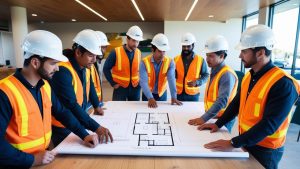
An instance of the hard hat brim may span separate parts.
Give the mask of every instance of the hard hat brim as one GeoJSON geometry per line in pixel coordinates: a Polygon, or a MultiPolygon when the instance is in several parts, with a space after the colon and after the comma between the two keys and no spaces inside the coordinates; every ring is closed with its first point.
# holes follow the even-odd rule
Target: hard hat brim
{"type": "Polygon", "coordinates": [[[100,45],[103,46],[107,46],[111,44],[108,42],[102,42],[104,43],[100,45]]]}
{"type": "Polygon", "coordinates": [[[68,60],[68,58],[66,56],[62,55],[58,56],[53,56],[49,57],[51,56],[46,56],[46,57],[62,62],[67,62],[68,60]]]}
{"type": "Polygon", "coordinates": [[[143,41],[144,39],[141,37],[129,35],[127,32],[126,35],[135,40],[139,41],[143,41]]]}
{"type": "Polygon", "coordinates": [[[244,46],[240,43],[236,45],[235,48],[237,50],[243,50],[251,47],[246,47],[244,46]]]}
{"type": "Polygon", "coordinates": [[[163,47],[155,46],[161,51],[169,51],[170,49],[170,47],[168,46],[163,47]]]}
{"type": "Polygon", "coordinates": [[[186,46],[191,45],[194,43],[181,43],[182,46],[186,46]]]}

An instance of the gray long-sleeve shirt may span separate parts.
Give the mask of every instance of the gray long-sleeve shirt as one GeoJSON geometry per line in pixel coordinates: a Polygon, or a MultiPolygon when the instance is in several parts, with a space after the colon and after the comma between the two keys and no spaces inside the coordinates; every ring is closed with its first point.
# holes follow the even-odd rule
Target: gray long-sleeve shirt
{"type": "MultiPolygon", "coordinates": [[[[203,114],[201,118],[205,121],[207,121],[212,118],[216,116],[217,114],[221,109],[226,107],[229,97],[234,87],[234,85],[237,79],[236,79],[232,73],[227,72],[225,73],[224,73],[220,79],[218,87],[218,94],[217,99],[213,104],[209,110],[205,113],[203,114]]],[[[205,85],[211,85],[211,83],[216,75],[225,65],[225,64],[223,61],[219,66],[211,70],[210,81],[205,85]]]]}

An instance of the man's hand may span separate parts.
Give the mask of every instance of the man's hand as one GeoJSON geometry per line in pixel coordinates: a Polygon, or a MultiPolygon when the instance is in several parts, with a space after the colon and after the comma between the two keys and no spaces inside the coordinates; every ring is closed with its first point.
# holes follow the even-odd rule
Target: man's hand
{"type": "Polygon", "coordinates": [[[156,108],[157,107],[157,103],[155,99],[153,98],[152,98],[148,100],[148,107],[151,108],[156,108]]]}
{"type": "Polygon", "coordinates": [[[34,161],[32,166],[35,166],[48,164],[54,160],[55,158],[56,152],[52,151],[44,151],[34,154],[34,161]]]}
{"type": "Polygon", "coordinates": [[[201,118],[197,118],[189,120],[188,124],[196,126],[204,124],[206,122],[201,118]]]}
{"type": "Polygon", "coordinates": [[[85,137],[83,141],[84,141],[84,145],[88,146],[88,147],[92,148],[97,147],[95,146],[99,144],[98,136],[94,134],[93,135],[89,135],[85,137]]]}
{"type": "Polygon", "coordinates": [[[184,104],[180,101],[174,98],[172,98],[171,101],[171,105],[176,105],[174,104],[179,105],[180,105],[184,104]]]}
{"type": "Polygon", "coordinates": [[[198,127],[198,130],[210,130],[211,133],[215,132],[219,130],[218,126],[214,123],[206,123],[208,124],[204,124],[198,127]]]}
{"type": "Polygon", "coordinates": [[[212,142],[209,143],[204,145],[205,148],[210,149],[211,149],[219,151],[233,151],[231,150],[235,148],[231,145],[231,140],[221,140],[223,139],[212,142]]]}
{"type": "Polygon", "coordinates": [[[115,84],[113,87],[115,89],[117,89],[121,86],[119,84],[115,84]]]}
{"type": "Polygon", "coordinates": [[[98,107],[94,109],[94,115],[102,115],[100,116],[104,115],[104,112],[102,108],[100,107],[98,107]]]}
{"type": "Polygon", "coordinates": [[[96,131],[97,134],[99,138],[100,144],[101,144],[105,141],[106,144],[107,142],[108,144],[109,138],[111,142],[113,142],[113,138],[112,135],[108,129],[104,127],[100,126],[96,131]]]}
{"type": "Polygon", "coordinates": [[[197,83],[197,81],[195,80],[193,81],[188,81],[187,83],[188,87],[196,87],[197,83]]]}

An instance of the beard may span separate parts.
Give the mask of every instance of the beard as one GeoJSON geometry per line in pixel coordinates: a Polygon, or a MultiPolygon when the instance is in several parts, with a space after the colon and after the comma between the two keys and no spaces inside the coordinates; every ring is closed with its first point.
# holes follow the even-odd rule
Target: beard
{"type": "Polygon", "coordinates": [[[250,68],[257,63],[257,60],[255,59],[253,59],[247,62],[243,60],[242,61],[245,67],[246,68],[250,68]]]}
{"type": "Polygon", "coordinates": [[[195,47],[190,48],[192,49],[186,50],[182,50],[181,55],[185,57],[186,56],[188,56],[192,54],[193,52],[193,48],[195,47]]]}
{"type": "Polygon", "coordinates": [[[41,66],[42,67],[38,68],[37,72],[41,78],[47,80],[51,80],[54,73],[55,72],[49,73],[41,66]]]}

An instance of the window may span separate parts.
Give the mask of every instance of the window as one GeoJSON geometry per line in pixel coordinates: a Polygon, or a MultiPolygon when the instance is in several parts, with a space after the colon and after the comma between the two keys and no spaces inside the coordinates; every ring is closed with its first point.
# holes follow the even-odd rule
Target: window
{"type": "Polygon", "coordinates": [[[258,12],[256,12],[251,15],[246,17],[246,23],[245,28],[247,28],[253,25],[259,24],[258,23],[258,12]]]}
{"type": "Polygon", "coordinates": [[[300,80],[300,41],[298,37],[298,45],[297,52],[295,60],[295,61],[294,65],[295,63],[295,68],[293,76],[298,80],[300,80]]]}
{"type": "Polygon", "coordinates": [[[297,26],[298,17],[299,5],[297,1],[288,1],[274,6],[272,10],[274,10],[273,19],[271,23],[273,23],[271,25],[276,37],[276,44],[274,49],[272,53],[272,59],[275,65],[284,69],[291,74],[291,70],[293,62],[294,50],[296,38],[297,26]]]}

